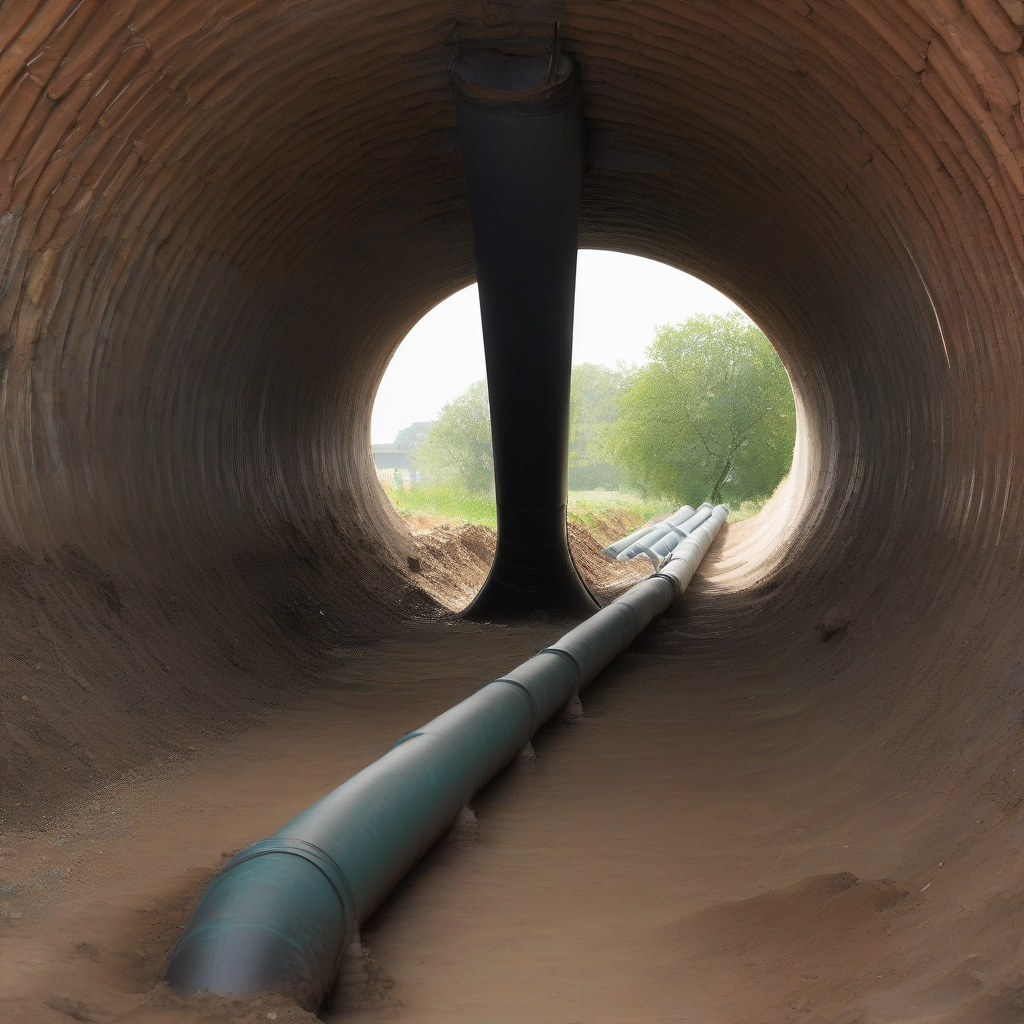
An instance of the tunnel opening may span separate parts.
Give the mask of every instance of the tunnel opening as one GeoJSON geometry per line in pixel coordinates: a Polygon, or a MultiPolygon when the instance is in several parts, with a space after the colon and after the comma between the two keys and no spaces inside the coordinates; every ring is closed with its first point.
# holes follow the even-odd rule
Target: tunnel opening
{"type": "MultiPolygon", "coordinates": [[[[728,298],[696,279],[658,261],[601,250],[581,250],[577,269],[569,427],[568,508],[570,546],[588,584],[606,598],[616,591],[614,573],[598,559],[598,551],[650,520],[663,518],[684,503],[731,501],[733,523],[757,513],[790,470],[795,434],[791,384],[776,357],[728,298]],[[661,423],[656,436],[636,436],[651,421],[661,423]],[[786,408],[763,428],[774,404],[786,408]],[[628,420],[621,407],[631,395],[628,420]],[[732,464],[738,452],[740,480],[732,464]]],[[[414,578],[449,610],[460,611],[485,578],[493,551],[494,489],[486,377],[476,289],[471,285],[435,305],[408,333],[393,354],[374,397],[371,434],[376,478],[412,533],[419,554],[409,556],[414,578]]]]}

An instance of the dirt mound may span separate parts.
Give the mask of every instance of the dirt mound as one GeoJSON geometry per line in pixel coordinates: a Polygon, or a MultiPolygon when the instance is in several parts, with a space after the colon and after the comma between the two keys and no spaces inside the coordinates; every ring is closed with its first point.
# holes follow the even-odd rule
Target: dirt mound
{"type": "Polygon", "coordinates": [[[618,532],[617,519],[609,518],[606,522],[607,528],[598,534],[587,527],[571,521],[568,525],[570,548],[576,567],[591,593],[601,606],[609,603],[635,583],[648,576],[655,570],[646,558],[621,563],[605,555],[602,549],[613,540],[618,539],[637,527],[618,532]],[[606,541],[610,531],[612,536],[606,541]]]}
{"type": "MultiPolygon", "coordinates": [[[[408,563],[410,582],[420,587],[443,607],[452,612],[459,612],[467,606],[483,584],[493,559],[496,534],[490,528],[474,525],[452,525],[441,517],[414,513],[405,517],[415,542],[416,552],[408,563]]],[[[599,604],[606,604],[654,570],[650,563],[645,559],[627,563],[618,562],[603,554],[602,547],[625,534],[619,532],[621,519],[630,533],[629,516],[610,516],[604,523],[602,533],[597,534],[586,526],[570,521],[568,527],[570,546],[578,571],[599,604]]]]}
{"type": "Polygon", "coordinates": [[[410,580],[419,586],[445,609],[451,612],[459,612],[467,606],[482,586],[493,560],[496,533],[489,528],[477,525],[435,525],[439,519],[415,513],[406,520],[417,527],[413,534],[416,552],[408,563],[410,580]]]}
{"type": "Polygon", "coordinates": [[[579,525],[591,533],[600,546],[603,547],[631,533],[645,523],[640,516],[633,508],[612,505],[603,511],[570,512],[569,517],[570,530],[573,525],[579,525]]]}

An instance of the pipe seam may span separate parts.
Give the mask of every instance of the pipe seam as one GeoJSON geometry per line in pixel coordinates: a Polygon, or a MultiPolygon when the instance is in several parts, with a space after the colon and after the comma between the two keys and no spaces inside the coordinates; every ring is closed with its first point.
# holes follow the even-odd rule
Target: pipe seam
{"type": "Polygon", "coordinates": [[[672,591],[672,604],[681,598],[683,590],[678,579],[673,575],[664,573],[661,570],[651,575],[649,579],[665,580],[669,583],[672,591]]]}
{"type": "Polygon", "coordinates": [[[499,677],[489,682],[484,688],[495,684],[502,683],[513,686],[526,695],[530,705],[532,714],[531,719],[531,736],[539,728],[540,722],[540,712],[535,698],[531,691],[523,684],[513,679],[503,677],[499,677]]]}
{"type": "Polygon", "coordinates": [[[352,890],[339,865],[328,853],[317,846],[304,840],[284,837],[272,837],[256,843],[236,854],[221,870],[222,875],[241,864],[256,858],[272,854],[286,854],[302,858],[318,869],[328,881],[338,898],[344,913],[349,916],[354,910],[356,905],[352,890]]]}
{"type": "Polygon", "coordinates": [[[538,652],[538,656],[542,654],[548,654],[557,656],[565,660],[571,665],[574,675],[574,683],[573,690],[570,697],[579,693],[582,687],[582,673],[580,665],[576,658],[568,651],[554,647],[547,647],[538,652]]]}

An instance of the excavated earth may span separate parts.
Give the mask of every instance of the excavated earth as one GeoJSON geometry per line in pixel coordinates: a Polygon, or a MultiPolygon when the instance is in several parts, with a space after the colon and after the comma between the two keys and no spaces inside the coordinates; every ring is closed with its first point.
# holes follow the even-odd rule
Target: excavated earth
{"type": "MultiPolygon", "coordinates": [[[[580,244],[650,256],[694,273],[732,297],[769,333],[790,372],[798,404],[798,445],[789,481],[757,518],[726,528],[691,590],[584,694],[584,718],[545,726],[524,758],[476,798],[476,818],[436,848],[374,916],[325,1016],[330,1020],[903,1024],[1012,1024],[1024,1018],[1024,586],[1024,322],[1024,140],[1021,0],[527,0],[450,6],[436,0],[5,0],[0,22],[0,1015],[13,1022],[309,1020],[282,1000],[178,999],[157,984],[176,933],[223,856],[263,836],[423,721],[559,635],[565,622],[465,623],[453,618],[487,564],[486,537],[414,537],[377,488],[367,444],[372,397],[391,354],[418,316],[473,277],[471,235],[446,70],[461,46],[545,44],[554,20],[581,69],[588,139],[580,244]]],[[[624,582],[577,538],[578,558],[608,595],[624,582]]]]}

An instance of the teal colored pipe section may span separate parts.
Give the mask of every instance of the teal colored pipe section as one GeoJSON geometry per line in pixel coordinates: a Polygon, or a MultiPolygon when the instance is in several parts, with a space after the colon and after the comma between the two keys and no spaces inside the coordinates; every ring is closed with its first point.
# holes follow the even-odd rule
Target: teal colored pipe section
{"type": "Polygon", "coordinates": [[[729,512],[719,505],[706,521],[681,542],[661,569],[576,627],[551,646],[396,743],[389,752],[294,818],[276,833],[235,856],[208,889],[171,954],[164,978],[175,990],[188,996],[202,991],[249,996],[270,990],[283,992],[310,1009],[318,1008],[333,981],[342,955],[361,925],[405,874],[447,830],[473,795],[513,760],[535,731],[584,687],[682,594],[729,512]]]}

